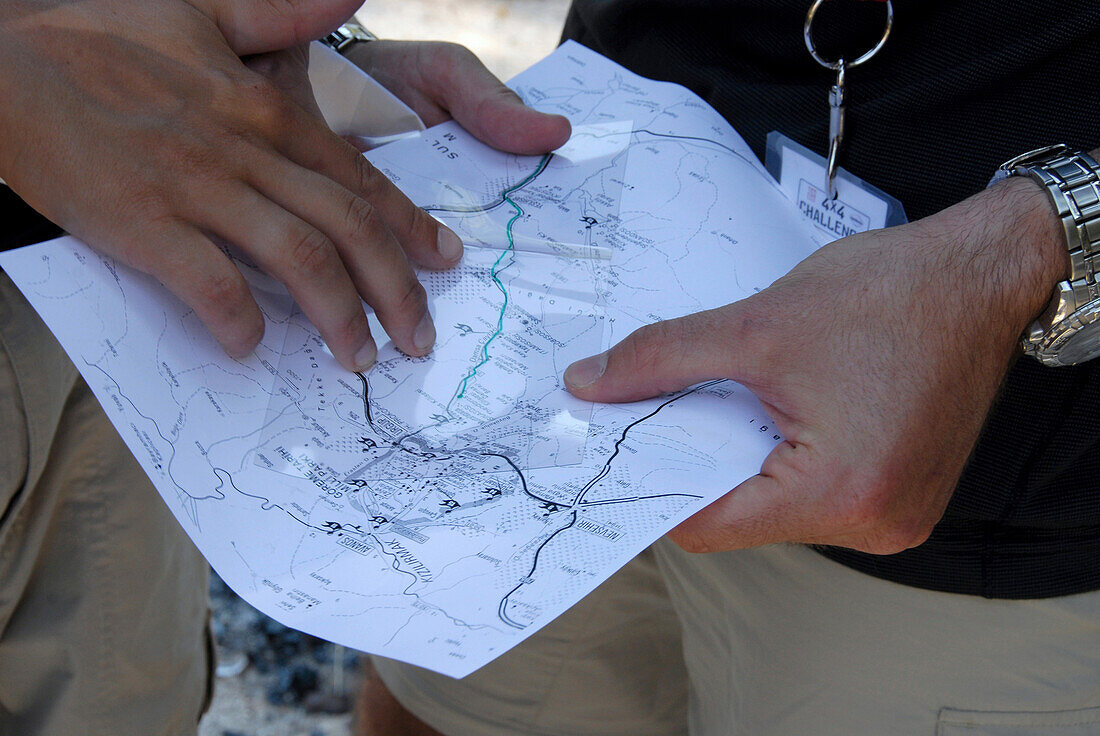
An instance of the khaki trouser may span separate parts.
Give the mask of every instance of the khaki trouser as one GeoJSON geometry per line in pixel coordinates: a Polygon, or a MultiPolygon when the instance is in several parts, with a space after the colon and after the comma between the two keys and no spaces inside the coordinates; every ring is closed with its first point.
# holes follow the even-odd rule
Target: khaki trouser
{"type": "Polygon", "coordinates": [[[447,736],[571,736],[647,734],[709,736],[1095,736],[1100,733],[1100,592],[1044,600],[1002,601],[927,591],[883,581],[841,566],[802,546],[784,545],[713,555],[689,555],[664,539],[654,547],[661,575],[655,580],[652,558],[641,557],[554,623],[497,661],[461,681],[387,660],[375,660],[379,673],[400,703],[447,736]],[[683,659],[670,657],[665,645],[683,638],[683,659]],[[645,614],[664,611],[670,600],[676,616],[645,614]]]}
{"type": "Polygon", "coordinates": [[[0,273],[0,735],[27,736],[194,734],[208,694],[211,661],[207,631],[207,567],[104,416],[99,405],[47,329],[4,274],[0,273]]]}
{"type": "Polygon", "coordinates": [[[373,666],[398,701],[425,722],[444,733],[465,736],[665,736],[686,734],[687,681],[681,651],[681,640],[674,613],[651,550],[647,550],[575,606],[520,645],[461,681],[394,660],[372,657],[373,666]]]}

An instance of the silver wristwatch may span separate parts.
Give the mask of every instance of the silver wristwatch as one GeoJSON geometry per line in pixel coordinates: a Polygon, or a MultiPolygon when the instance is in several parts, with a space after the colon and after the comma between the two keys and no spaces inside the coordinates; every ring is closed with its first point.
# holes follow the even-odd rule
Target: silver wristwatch
{"type": "Polygon", "coordinates": [[[1002,164],[990,184],[1014,175],[1025,175],[1042,185],[1048,193],[1063,224],[1071,265],[1069,279],[1059,283],[1049,307],[1027,328],[1022,338],[1023,351],[1049,366],[1064,366],[1078,364],[1100,356],[1100,285],[1097,280],[1100,270],[1100,165],[1089,155],[1060,144],[1030,151],[1002,164]]]}
{"type": "Polygon", "coordinates": [[[360,24],[353,20],[350,20],[319,41],[345,56],[351,46],[357,43],[378,40],[376,36],[360,24]]]}

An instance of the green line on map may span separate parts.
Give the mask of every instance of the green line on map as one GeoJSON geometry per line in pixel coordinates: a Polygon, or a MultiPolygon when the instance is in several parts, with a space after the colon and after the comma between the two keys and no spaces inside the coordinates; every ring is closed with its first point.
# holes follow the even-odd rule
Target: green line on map
{"type": "Polygon", "coordinates": [[[503,332],[503,320],[509,301],[508,291],[498,277],[499,267],[506,256],[514,254],[515,248],[513,229],[514,223],[524,214],[522,208],[511,199],[509,195],[523,187],[536,177],[543,170],[552,155],[547,153],[540,161],[534,172],[517,184],[504,190],[501,195],[502,199],[514,208],[515,213],[506,224],[506,232],[508,245],[491,267],[490,276],[500,290],[504,298],[498,319],[497,327],[495,331],[482,346],[482,357],[479,363],[473,367],[463,379],[459,388],[456,398],[463,398],[469,381],[474,378],[479,368],[486,364],[489,360],[488,349],[493,340],[503,332]]]}

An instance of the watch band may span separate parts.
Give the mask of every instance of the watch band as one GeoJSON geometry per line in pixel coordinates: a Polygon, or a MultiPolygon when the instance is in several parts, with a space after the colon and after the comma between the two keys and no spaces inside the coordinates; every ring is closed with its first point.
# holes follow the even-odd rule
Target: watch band
{"type": "Polygon", "coordinates": [[[357,43],[379,40],[377,36],[358,23],[353,20],[350,20],[319,41],[342,55],[346,55],[347,49],[357,43]]]}
{"type": "Polygon", "coordinates": [[[1069,278],[1059,283],[1053,300],[1043,315],[1029,326],[1022,339],[1024,351],[1048,365],[1066,365],[1058,356],[1059,347],[1076,332],[1097,319],[1100,310],[1083,308],[1100,304],[1100,285],[1097,280],[1100,269],[1100,164],[1086,153],[1070,149],[1064,143],[1027,152],[1002,164],[991,183],[1016,175],[1026,175],[1045,188],[1062,223],[1071,264],[1069,278]]]}

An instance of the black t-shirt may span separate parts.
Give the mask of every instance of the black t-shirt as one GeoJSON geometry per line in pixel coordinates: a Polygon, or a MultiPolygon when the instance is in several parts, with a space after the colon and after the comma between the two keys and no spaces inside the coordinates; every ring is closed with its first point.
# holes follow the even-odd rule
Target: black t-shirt
{"type": "MultiPolygon", "coordinates": [[[[901,200],[912,220],[929,215],[982,189],[1001,160],[1058,141],[1089,150],[1100,145],[1100,4],[1092,0],[895,0],[895,29],[878,57],[848,72],[848,111],[843,166],[901,200]]],[[[998,598],[1037,598],[1100,589],[1100,358],[1078,367],[1051,369],[1025,357],[1013,366],[944,517],[925,544],[897,555],[877,556],[836,548],[821,548],[824,555],[869,574],[918,587],[998,598]]],[[[563,34],[645,76],[684,84],[716,107],[762,156],[768,131],[777,129],[816,151],[825,152],[828,127],[827,92],[834,76],[811,59],[803,43],[802,25],[811,0],[574,0],[563,34]]],[[[824,4],[814,33],[825,56],[851,58],[877,41],[884,19],[883,3],[838,1],[824,4]]]]}

